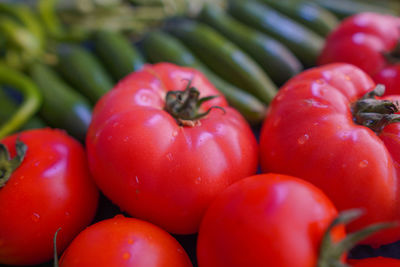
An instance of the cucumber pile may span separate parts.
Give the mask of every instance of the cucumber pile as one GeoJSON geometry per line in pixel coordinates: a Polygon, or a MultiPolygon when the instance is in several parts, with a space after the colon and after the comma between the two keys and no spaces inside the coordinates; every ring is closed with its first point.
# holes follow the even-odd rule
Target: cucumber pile
{"type": "MultiPolygon", "coordinates": [[[[324,44],[324,39],[338,24],[341,19],[359,12],[371,11],[395,15],[400,15],[400,2],[393,0],[378,1],[374,0],[261,0],[191,1],[172,1],[172,6],[162,6],[164,1],[110,1],[112,6],[104,6],[92,13],[65,11],[56,0],[40,0],[36,1],[7,1],[0,4],[0,71],[4,72],[0,76],[0,103],[4,103],[0,113],[0,138],[19,129],[48,126],[64,129],[70,134],[83,142],[91,119],[93,105],[120,80],[130,73],[139,69],[146,63],[168,62],[198,69],[223,93],[230,104],[234,107],[253,125],[259,125],[265,116],[267,108],[280,86],[304,69],[314,66],[324,44]],[[16,76],[24,78],[27,84],[20,84],[5,78],[16,76]],[[114,14],[113,20],[104,20],[104,14],[114,14]],[[27,93],[25,86],[29,88],[37,93],[27,93]],[[127,13],[136,19],[126,20],[127,13]],[[186,2],[185,8],[181,8],[181,2],[186,2]],[[147,10],[139,14],[138,10],[147,10]]],[[[84,1],[91,4],[94,11],[97,1],[84,1]]],[[[65,1],[59,1],[68,6],[65,1]]]]}

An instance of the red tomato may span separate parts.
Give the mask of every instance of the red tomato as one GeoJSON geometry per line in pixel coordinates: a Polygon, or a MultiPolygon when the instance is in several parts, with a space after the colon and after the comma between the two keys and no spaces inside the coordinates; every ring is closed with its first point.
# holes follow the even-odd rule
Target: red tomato
{"type": "MultiPolygon", "coordinates": [[[[233,267],[246,266],[259,267],[263,266],[290,267],[315,267],[318,259],[320,243],[327,228],[337,215],[337,211],[330,200],[318,188],[303,180],[285,175],[271,174],[265,174],[249,177],[237,182],[222,192],[210,206],[205,215],[201,224],[198,236],[197,253],[199,267],[233,267]]],[[[345,236],[343,226],[337,226],[332,233],[332,237],[335,241],[345,236]]]]}
{"type": "MultiPolygon", "coordinates": [[[[27,131],[8,137],[1,141],[9,150],[13,158],[16,154],[15,145],[17,136],[27,147],[27,152],[21,164],[12,174],[10,178],[0,190],[0,263],[18,265],[29,265],[43,263],[53,258],[53,236],[58,228],[62,228],[59,233],[58,247],[61,251],[83,228],[91,222],[95,214],[98,200],[98,191],[90,176],[83,147],[76,141],[61,130],[41,129],[27,131]]],[[[4,160],[0,159],[0,171],[4,165],[4,160]]]]}
{"type": "Polygon", "coordinates": [[[90,168],[96,182],[105,195],[130,215],[149,221],[173,233],[187,234],[196,232],[204,211],[215,196],[233,182],[255,173],[257,165],[257,145],[254,135],[244,118],[235,110],[228,106],[224,97],[220,96],[202,104],[199,113],[204,112],[212,106],[221,106],[224,110],[212,109],[208,115],[200,119],[191,126],[181,126],[165,109],[165,95],[172,90],[183,90],[191,79],[191,85],[199,89],[201,97],[219,94],[213,85],[199,72],[193,69],[180,67],[167,63],[148,65],[141,70],[126,77],[96,105],[86,141],[90,168]]]}
{"type": "Polygon", "coordinates": [[[384,84],[386,87],[386,94],[400,94],[400,65],[399,61],[400,45],[400,18],[394,16],[371,13],[360,13],[345,20],[338,26],[336,30],[329,35],[319,59],[319,64],[324,64],[336,62],[344,62],[353,64],[359,67],[372,76],[375,82],[384,84]]]}
{"type": "MultiPolygon", "coordinates": [[[[367,214],[349,226],[350,232],[375,222],[399,221],[400,217],[400,207],[398,190],[400,170],[400,123],[392,123],[376,132],[365,126],[357,123],[353,114],[355,102],[376,86],[369,76],[355,66],[344,64],[332,64],[308,70],[297,76],[285,84],[271,104],[260,135],[260,158],[262,170],[266,172],[277,172],[297,176],[313,183],[325,192],[339,210],[363,208],[367,214]]],[[[382,231],[363,242],[375,245],[393,242],[400,239],[400,226],[393,229],[382,231]]],[[[378,117],[383,114],[373,113],[378,117]]],[[[365,120],[367,124],[373,121],[365,120]]],[[[384,121],[378,121],[375,126],[384,121]]]]}
{"type": "Polygon", "coordinates": [[[358,260],[349,260],[348,262],[354,267],[400,267],[400,260],[398,259],[380,257],[377,257],[373,258],[369,258],[358,260]]]}
{"type": "Polygon", "coordinates": [[[99,222],[87,228],[78,235],[63,254],[59,263],[59,267],[89,267],[87,266],[106,267],[115,266],[122,267],[126,266],[145,267],[192,267],[189,257],[181,246],[173,237],[163,230],[147,222],[132,218],[126,218],[118,214],[115,218],[99,222]]]}

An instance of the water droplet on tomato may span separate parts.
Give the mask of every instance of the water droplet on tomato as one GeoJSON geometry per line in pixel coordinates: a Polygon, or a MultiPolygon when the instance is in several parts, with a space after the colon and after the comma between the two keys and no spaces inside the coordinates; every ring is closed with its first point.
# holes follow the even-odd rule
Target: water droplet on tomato
{"type": "Polygon", "coordinates": [[[201,177],[197,177],[195,180],[195,184],[200,184],[201,182],[201,177]]]}
{"type": "Polygon", "coordinates": [[[178,135],[178,131],[173,131],[172,136],[175,137],[178,135]]]}
{"type": "Polygon", "coordinates": [[[360,168],[364,168],[367,167],[369,162],[366,160],[362,160],[361,162],[360,160],[359,166],[360,168]]]}
{"type": "Polygon", "coordinates": [[[139,184],[139,180],[138,176],[135,176],[136,183],[139,184]]]}
{"type": "Polygon", "coordinates": [[[129,252],[125,252],[123,255],[123,259],[126,260],[128,260],[131,256],[129,252]]]}
{"type": "Polygon", "coordinates": [[[65,216],[69,217],[70,216],[70,212],[66,211],[65,214],[65,216]]]}
{"type": "Polygon", "coordinates": [[[37,213],[33,213],[31,216],[32,221],[37,222],[40,220],[40,215],[37,213]]]}
{"type": "Polygon", "coordinates": [[[297,139],[298,143],[298,144],[303,145],[308,139],[309,141],[309,135],[307,134],[305,134],[301,136],[297,139]]]}
{"type": "Polygon", "coordinates": [[[168,153],[166,156],[168,160],[172,161],[173,160],[173,156],[172,153],[168,153]]]}

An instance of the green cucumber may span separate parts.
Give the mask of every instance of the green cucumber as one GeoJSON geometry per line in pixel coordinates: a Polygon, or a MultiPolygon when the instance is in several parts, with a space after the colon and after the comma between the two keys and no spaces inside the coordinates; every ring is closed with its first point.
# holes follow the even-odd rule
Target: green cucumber
{"type": "Polygon", "coordinates": [[[338,18],[332,13],[326,9],[313,3],[305,1],[293,0],[282,0],[278,1],[274,0],[258,0],[259,2],[264,3],[275,9],[285,15],[302,24],[308,28],[312,30],[318,34],[324,37],[328,35],[332,30],[336,28],[339,23],[338,18]]]}
{"type": "Polygon", "coordinates": [[[379,4],[373,4],[365,2],[356,1],[350,0],[311,0],[314,2],[330,11],[340,18],[344,18],[359,13],[368,12],[372,12],[397,16],[400,14],[395,10],[391,8],[387,7],[379,2],[379,4]]]}
{"type": "Polygon", "coordinates": [[[94,43],[95,51],[98,56],[102,61],[104,65],[113,76],[114,80],[120,80],[128,74],[141,68],[144,64],[144,60],[142,56],[136,48],[131,44],[129,40],[122,35],[116,32],[106,31],[98,31],[94,36],[94,43]]]}
{"type": "Polygon", "coordinates": [[[251,57],[244,53],[241,49],[219,34],[209,26],[192,21],[185,21],[167,26],[168,31],[177,37],[205,63],[217,74],[229,82],[237,86],[246,90],[265,103],[269,103],[276,94],[277,89],[265,72],[262,69],[251,57]]]}
{"type": "Polygon", "coordinates": [[[57,67],[57,68],[67,82],[73,87],[79,90],[84,95],[89,98],[92,103],[96,103],[99,99],[113,87],[113,83],[112,79],[95,56],[85,49],[76,45],[70,45],[64,44],[59,47],[58,52],[59,61],[57,67]]]}
{"type": "Polygon", "coordinates": [[[261,123],[265,115],[266,111],[265,105],[252,95],[228,83],[215,74],[202,63],[178,40],[169,34],[158,31],[148,33],[143,41],[143,46],[147,57],[153,62],[170,62],[181,66],[185,66],[195,68],[200,71],[222,92],[229,103],[231,105],[239,111],[247,120],[251,124],[255,125],[261,123]]]}
{"type": "Polygon", "coordinates": [[[291,50],[302,62],[307,67],[314,66],[319,55],[323,47],[324,39],[312,31],[277,11],[264,4],[253,1],[248,1],[232,0],[229,5],[228,10],[236,18],[252,27],[261,31],[271,36],[279,41],[291,50]]]}
{"type": "Polygon", "coordinates": [[[64,129],[71,135],[82,141],[85,140],[86,133],[90,123],[92,110],[88,100],[66,84],[57,74],[56,72],[47,66],[42,64],[37,63],[31,66],[30,73],[32,78],[35,82],[42,95],[43,101],[40,111],[41,117],[52,127],[64,129]]]}
{"type": "Polygon", "coordinates": [[[276,84],[282,84],[302,70],[302,66],[298,59],[284,46],[275,40],[262,33],[255,30],[236,20],[227,14],[221,9],[214,5],[206,5],[203,9],[199,16],[200,20],[208,24],[212,27],[217,30],[237,45],[247,53],[260,65],[276,84]]]}

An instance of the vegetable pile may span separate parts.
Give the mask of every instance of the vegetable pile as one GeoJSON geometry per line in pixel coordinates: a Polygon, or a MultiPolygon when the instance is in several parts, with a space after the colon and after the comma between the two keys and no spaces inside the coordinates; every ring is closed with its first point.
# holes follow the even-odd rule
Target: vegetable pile
{"type": "Polygon", "coordinates": [[[358,266],[400,266],[400,197],[398,193],[400,173],[400,3],[395,0],[247,0],[193,0],[74,0],[21,0],[0,2],[0,266],[83,266],[198,266],[202,267],[245,266],[309,267],[358,266]]]}

